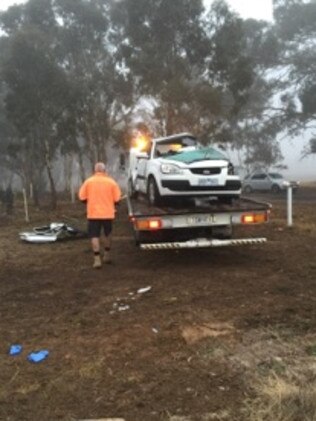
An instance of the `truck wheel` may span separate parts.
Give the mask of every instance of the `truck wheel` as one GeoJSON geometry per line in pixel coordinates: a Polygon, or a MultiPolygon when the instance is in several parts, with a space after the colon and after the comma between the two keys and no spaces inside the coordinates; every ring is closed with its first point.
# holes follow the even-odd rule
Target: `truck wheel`
{"type": "Polygon", "coordinates": [[[272,193],[277,194],[280,192],[280,188],[277,184],[273,184],[271,188],[272,193]]]}
{"type": "Polygon", "coordinates": [[[148,181],[147,194],[148,201],[151,206],[158,205],[160,205],[162,201],[159,192],[155,179],[151,176],[148,181]]]}
{"type": "Polygon", "coordinates": [[[136,199],[138,195],[138,193],[135,189],[131,178],[130,180],[129,178],[128,183],[128,193],[130,198],[134,198],[136,199]]]}

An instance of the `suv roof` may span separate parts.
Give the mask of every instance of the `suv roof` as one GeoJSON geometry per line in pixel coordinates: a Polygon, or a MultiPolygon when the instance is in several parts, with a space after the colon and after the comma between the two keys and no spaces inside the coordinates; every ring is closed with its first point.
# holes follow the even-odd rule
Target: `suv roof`
{"type": "Polygon", "coordinates": [[[196,139],[196,137],[189,133],[185,132],[183,133],[177,134],[169,136],[157,138],[155,138],[152,140],[156,142],[171,141],[181,139],[184,137],[189,137],[193,139],[196,139]]]}

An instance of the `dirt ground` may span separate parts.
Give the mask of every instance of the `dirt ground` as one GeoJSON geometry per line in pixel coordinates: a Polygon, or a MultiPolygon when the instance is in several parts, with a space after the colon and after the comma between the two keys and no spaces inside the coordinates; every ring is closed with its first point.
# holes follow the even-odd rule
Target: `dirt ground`
{"type": "Polygon", "coordinates": [[[22,243],[17,233],[48,222],[63,221],[81,228],[85,226],[84,205],[61,202],[57,212],[30,209],[30,224],[24,223],[22,207],[17,204],[14,218],[2,216],[0,220],[0,292],[1,296],[0,325],[0,420],[39,421],[121,418],[128,421],[167,420],[248,420],[247,406],[258,398],[255,383],[273,373],[281,374],[294,361],[307,361],[315,366],[316,350],[316,188],[309,187],[296,193],[294,208],[294,227],[286,227],[286,196],[261,196],[273,204],[271,220],[267,225],[237,229],[236,237],[267,237],[267,244],[197,250],[140,251],[134,244],[125,206],[121,206],[115,227],[113,249],[114,263],[96,271],[91,268],[92,258],[87,239],[39,245],[22,243]],[[46,348],[50,353],[47,359],[37,364],[27,361],[28,353],[46,348]],[[10,344],[23,344],[23,353],[14,357],[7,354],[10,344]],[[136,291],[151,286],[150,290],[141,293],[136,291]]]}

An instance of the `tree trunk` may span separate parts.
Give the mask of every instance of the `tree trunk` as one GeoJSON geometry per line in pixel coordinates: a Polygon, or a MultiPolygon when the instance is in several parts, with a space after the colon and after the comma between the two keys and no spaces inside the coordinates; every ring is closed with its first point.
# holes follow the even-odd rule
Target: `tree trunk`
{"type": "Polygon", "coordinates": [[[79,169],[80,179],[82,183],[85,180],[86,176],[83,160],[83,157],[81,149],[78,153],[78,157],[79,169]]]}
{"type": "Polygon", "coordinates": [[[67,154],[63,157],[64,177],[64,188],[66,192],[70,192],[71,190],[73,173],[72,168],[73,157],[67,154]]]}
{"type": "Polygon", "coordinates": [[[54,179],[53,179],[51,163],[49,149],[49,144],[47,140],[45,142],[45,147],[46,151],[45,156],[45,160],[47,172],[48,177],[49,181],[51,196],[51,209],[54,210],[57,208],[57,194],[54,179]]]}
{"type": "Polygon", "coordinates": [[[168,103],[167,114],[166,131],[167,136],[174,134],[174,111],[172,105],[173,104],[168,103]]]}

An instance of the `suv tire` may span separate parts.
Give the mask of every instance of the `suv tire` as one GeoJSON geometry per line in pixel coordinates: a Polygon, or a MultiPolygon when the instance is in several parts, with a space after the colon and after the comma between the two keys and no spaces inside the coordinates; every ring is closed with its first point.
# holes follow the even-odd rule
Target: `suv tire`
{"type": "Polygon", "coordinates": [[[134,198],[136,199],[138,195],[138,192],[135,190],[133,182],[131,178],[128,181],[128,189],[129,197],[133,199],[134,198]]]}
{"type": "Polygon", "coordinates": [[[162,199],[159,193],[159,192],[156,181],[155,180],[153,176],[150,176],[148,180],[147,191],[147,196],[149,204],[149,205],[153,206],[157,206],[162,204],[162,199]]]}
{"type": "Polygon", "coordinates": [[[250,185],[246,185],[243,190],[244,192],[244,193],[248,194],[252,193],[253,190],[251,186],[250,185]]]}
{"type": "Polygon", "coordinates": [[[271,188],[272,193],[277,194],[280,192],[280,188],[277,184],[273,184],[271,188]]]}

